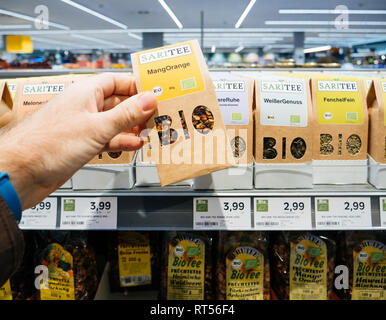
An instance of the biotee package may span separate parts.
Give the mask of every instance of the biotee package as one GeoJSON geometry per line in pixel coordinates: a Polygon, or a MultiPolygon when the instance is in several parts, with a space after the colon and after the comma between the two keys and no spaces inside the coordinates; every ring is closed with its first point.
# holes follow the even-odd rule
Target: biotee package
{"type": "Polygon", "coordinates": [[[148,121],[146,125],[152,149],[152,156],[156,159],[158,173],[162,186],[188,179],[233,166],[234,162],[232,155],[227,153],[227,146],[229,142],[212,82],[203,56],[197,41],[195,40],[139,52],[132,55],[133,72],[136,76],[137,88],[139,92],[152,91],[158,96],[158,109],[148,121]]]}
{"type": "Polygon", "coordinates": [[[313,124],[313,151],[314,183],[318,184],[322,183],[367,183],[367,161],[368,117],[366,100],[365,87],[363,80],[353,77],[345,77],[325,76],[312,78],[313,124]]]}
{"type": "Polygon", "coordinates": [[[312,154],[312,110],[309,83],[306,79],[302,78],[268,76],[263,76],[255,80],[255,99],[256,103],[255,120],[255,146],[254,155],[256,164],[255,169],[255,187],[260,188],[312,188],[312,170],[311,166],[312,154]]]}
{"type": "Polygon", "coordinates": [[[386,112],[385,108],[386,104],[386,79],[382,80],[374,80],[367,97],[369,117],[369,144],[368,148],[369,160],[369,181],[378,188],[386,188],[386,112]]]}
{"type": "Polygon", "coordinates": [[[0,128],[4,126],[10,122],[12,120],[14,116],[13,103],[12,99],[7,83],[4,81],[0,81],[0,94],[1,98],[0,103],[0,128]]]}
{"type": "Polygon", "coordinates": [[[254,83],[253,79],[226,72],[211,72],[211,78],[212,78],[218,101],[230,143],[228,147],[233,156],[237,166],[198,177],[194,179],[194,189],[253,189],[253,97],[254,83]]]}

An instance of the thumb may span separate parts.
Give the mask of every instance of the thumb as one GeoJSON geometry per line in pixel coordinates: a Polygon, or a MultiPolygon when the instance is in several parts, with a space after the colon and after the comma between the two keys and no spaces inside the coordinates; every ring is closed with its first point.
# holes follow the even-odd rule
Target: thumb
{"type": "Polygon", "coordinates": [[[113,108],[107,111],[98,113],[98,116],[101,117],[101,121],[105,124],[100,127],[106,128],[106,125],[110,136],[110,139],[120,133],[136,126],[144,124],[151,116],[157,108],[157,100],[155,95],[151,92],[144,92],[131,97],[125,100],[113,108]]]}

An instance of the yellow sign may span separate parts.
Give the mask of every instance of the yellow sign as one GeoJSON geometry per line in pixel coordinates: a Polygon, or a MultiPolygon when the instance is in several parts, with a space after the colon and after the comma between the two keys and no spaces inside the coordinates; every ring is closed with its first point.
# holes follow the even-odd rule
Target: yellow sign
{"type": "Polygon", "coordinates": [[[356,78],[348,78],[316,78],[316,94],[318,118],[319,124],[363,124],[363,115],[361,90],[359,80],[356,78]]]}
{"type": "Polygon", "coordinates": [[[190,41],[140,52],[134,55],[137,61],[142,91],[153,91],[159,101],[161,101],[185,95],[204,90],[205,86],[201,73],[199,64],[192,43],[190,41]]]}
{"type": "Polygon", "coordinates": [[[29,36],[17,35],[7,35],[6,38],[6,50],[7,52],[18,53],[32,53],[33,51],[33,44],[31,39],[29,36]]]}

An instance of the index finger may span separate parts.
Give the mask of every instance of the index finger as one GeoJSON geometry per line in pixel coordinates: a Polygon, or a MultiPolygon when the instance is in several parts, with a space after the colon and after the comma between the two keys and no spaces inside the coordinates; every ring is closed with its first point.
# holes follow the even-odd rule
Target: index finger
{"type": "Polygon", "coordinates": [[[104,98],[106,98],[114,94],[115,95],[133,96],[133,95],[137,94],[137,90],[134,76],[132,74],[110,73],[102,73],[84,80],[88,80],[88,84],[92,84],[97,87],[103,90],[104,98]]]}

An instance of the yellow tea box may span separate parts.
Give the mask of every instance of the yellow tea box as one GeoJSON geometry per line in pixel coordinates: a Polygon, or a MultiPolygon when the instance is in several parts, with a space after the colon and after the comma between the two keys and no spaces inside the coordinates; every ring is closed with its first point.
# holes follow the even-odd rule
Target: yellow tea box
{"type": "Polygon", "coordinates": [[[156,159],[157,169],[162,187],[167,185],[233,166],[234,160],[227,147],[229,143],[212,81],[197,40],[194,40],[144,51],[132,54],[132,63],[138,91],[152,91],[158,98],[158,109],[148,121],[146,125],[152,149],[152,156],[156,159]]]}

